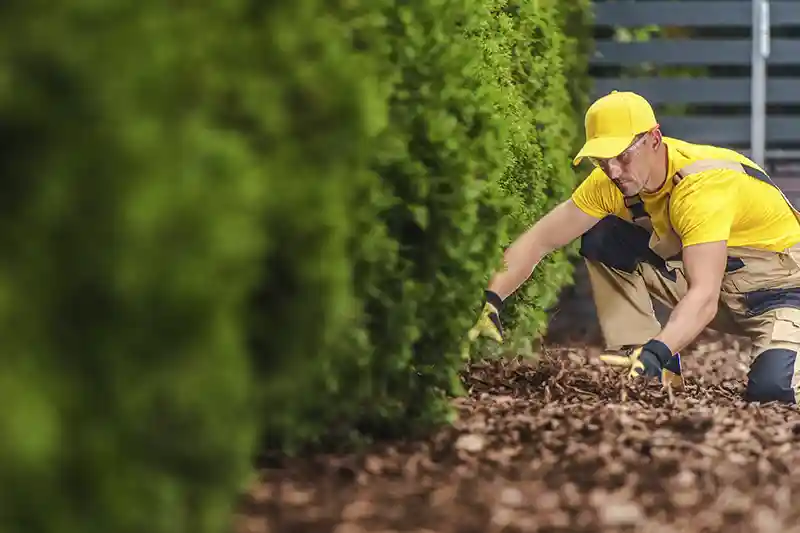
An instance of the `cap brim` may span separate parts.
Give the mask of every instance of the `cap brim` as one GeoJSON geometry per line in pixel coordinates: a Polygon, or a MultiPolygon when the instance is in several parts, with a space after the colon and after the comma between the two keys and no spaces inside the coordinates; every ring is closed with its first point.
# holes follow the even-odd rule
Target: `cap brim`
{"type": "Polygon", "coordinates": [[[617,156],[621,153],[633,142],[635,135],[630,135],[621,137],[605,137],[595,138],[587,141],[573,160],[573,165],[578,165],[582,159],[586,157],[609,158],[617,156]]]}

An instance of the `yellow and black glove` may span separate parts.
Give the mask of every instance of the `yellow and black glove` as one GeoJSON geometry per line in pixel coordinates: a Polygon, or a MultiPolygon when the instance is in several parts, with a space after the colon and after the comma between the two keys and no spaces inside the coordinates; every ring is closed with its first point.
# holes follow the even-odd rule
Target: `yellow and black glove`
{"type": "Polygon", "coordinates": [[[486,289],[486,301],[484,305],[480,316],[475,324],[470,330],[468,334],[469,341],[473,341],[480,336],[485,336],[491,338],[499,343],[503,343],[504,339],[502,326],[500,321],[499,314],[503,306],[503,300],[495,293],[486,289]]]}
{"type": "Polygon", "coordinates": [[[680,354],[673,354],[670,348],[660,341],[653,339],[641,346],[634,348],[624,355],[614,354],[604,354],[599,357],[602,361],[613,366],[619,366],[629,368],[628,376],[632,378],[655,378],[659,380],[664,388],[669,386],[674,390],[683,390],[685,385],[683,379],[680,358],[680,354]]]}

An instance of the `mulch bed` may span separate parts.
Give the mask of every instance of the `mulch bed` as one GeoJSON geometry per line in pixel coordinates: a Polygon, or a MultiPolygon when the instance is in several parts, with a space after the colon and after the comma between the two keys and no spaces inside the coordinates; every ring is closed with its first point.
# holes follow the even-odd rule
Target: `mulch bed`
{"type": "Polygon", "coordinates": [[[264,469],[240,510],[235,527],[236,533],[343,533],[388,532],[446,533],[635,531],[640,532],[800,532],[800,411],[795,407],[747,404],[741,400],[747,366],[747,349],[733,338],[705,338],[682,355],[688,390],[670,396],[656,385],[641,391],[625,385],[618,370],[605,367],[596,358],[600,350],[577,343],[548,347],[539,363],[516,360],[487,362],[468,367],[463,375],[471,394],[457,402],[460,416],[455,425],[419,442],[385,444],[365,454],[326,456],[286,462],[278,468],[264,469]]]}

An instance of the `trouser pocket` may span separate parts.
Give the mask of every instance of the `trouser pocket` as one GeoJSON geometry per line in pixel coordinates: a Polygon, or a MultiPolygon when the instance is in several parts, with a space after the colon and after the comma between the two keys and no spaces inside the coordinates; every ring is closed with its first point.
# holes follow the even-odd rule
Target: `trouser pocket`
{"type": "Polygon", "coordinates": [[[741,294],[773,289],[783,289],[795,287],[800,287],[800,265],[794,255],[786,252],[776,252],[747,248],[731,248],[727,259],[726,270],[721,287],[724,292],[741,294]]]}

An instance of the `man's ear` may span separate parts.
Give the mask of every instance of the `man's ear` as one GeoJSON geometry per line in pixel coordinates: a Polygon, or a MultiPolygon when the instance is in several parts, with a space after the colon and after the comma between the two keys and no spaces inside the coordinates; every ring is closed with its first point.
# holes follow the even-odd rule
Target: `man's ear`
{"type": "Polygon", "coordinates": [[[651,131],[652,145],[653,149],[656,150],[662,145],[663,141],[662,134],[658,126],[651,131]]]}

